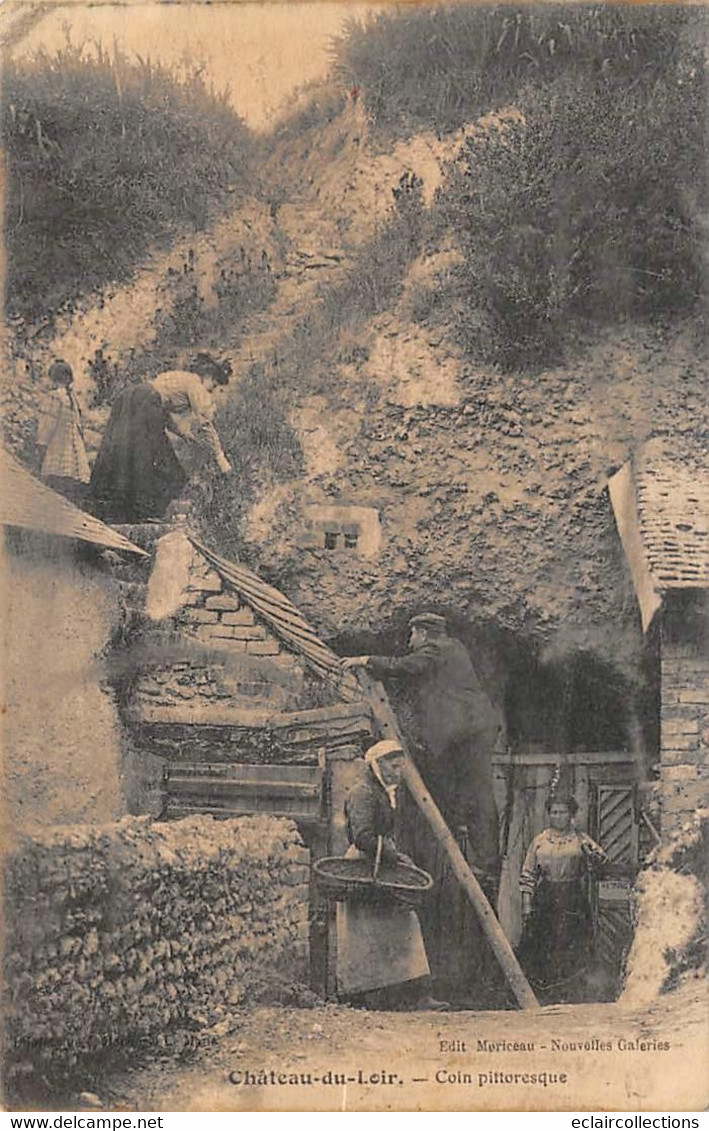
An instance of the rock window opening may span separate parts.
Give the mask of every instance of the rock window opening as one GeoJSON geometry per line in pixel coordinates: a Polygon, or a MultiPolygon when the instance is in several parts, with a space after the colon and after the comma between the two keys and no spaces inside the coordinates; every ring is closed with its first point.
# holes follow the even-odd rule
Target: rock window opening
{"type": "Polygon", "coordinates": [[[346,550],[357,550],[359,541],[359,528],[345,528],[334,530],[325,530],[323,536],[323,542],[325,550],[336,550],[342,548],[346,550]]]}
{"type": "Polygon", "coordinates": [[[381,531],[379,515],[377,509],[348,504],[314,504],[307,507],[304,515],[305,525],[298,538],[299,545],[304,549],[344,552],[352,556],[372,559],[378,555],[381,542],[381,531]]]}

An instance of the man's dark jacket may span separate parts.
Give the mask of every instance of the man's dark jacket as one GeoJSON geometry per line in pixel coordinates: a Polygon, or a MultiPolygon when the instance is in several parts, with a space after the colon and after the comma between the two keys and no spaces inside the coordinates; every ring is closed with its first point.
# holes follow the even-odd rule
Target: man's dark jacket
{"type": "Polygon", "coordinates": [[[464,645],[456,639],[443,635],[430,638],[420,647],[402,657],[371,656],[366,669],[377,679],[401,679],[415,686],[415,711],[424,749],[416,758],[422,775],[450,826],[466,825],[477,862],[489,874],[496,874],[498,866],[498,819],[493,790],[492,757],[502,724],[502,718],[485,693],[464,645]]]}
{"type": "Polygon", "coordinates": [[[466,649],[459,640],[445,636],[430,639],[419,648],[402,657],[371,656],[366,669],[377,679],[400,678],[417,683],[417,716],[424,744],[433,756],[440,755],[453,743],[468,739],[492,753],[501,723],[501,718],[483,689],[466,649]]]}

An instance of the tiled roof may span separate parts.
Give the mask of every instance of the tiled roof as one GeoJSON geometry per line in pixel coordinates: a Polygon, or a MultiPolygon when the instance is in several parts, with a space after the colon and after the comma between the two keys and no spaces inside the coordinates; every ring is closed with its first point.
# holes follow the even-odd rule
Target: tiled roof
{"type": "Polygon", "coordinates": [[[126,551],[145,556],[145,552],[122,535],[96,518],[82,511],[60,495],[36,479],[9,454],[0,449],[0,524],[8,526],[14,526],[75,539],[117,550],[126,551]]]}
{"type": "Polygon", "coordinates": [[[636,490],[638,522],[649,569],[658,590],[709,587],[709,470],[677,462],[659,454],[649,445],[634,463],[633,474],[636,490]]]}
{"type": "Polygon", "coordinates": [[[246,567],[228,560],[210,550],[190,534],[191,543],[217,571],[225,583],[243,599],[285,644],[291,650],[300,653],[314,671],[336,685],[345,700],[362,697],[356,678],[351,673],[343,671],[341,659],[320,640],[317,633],[305,619],[296,606],[281,592],[264,581],[246,567]]]}

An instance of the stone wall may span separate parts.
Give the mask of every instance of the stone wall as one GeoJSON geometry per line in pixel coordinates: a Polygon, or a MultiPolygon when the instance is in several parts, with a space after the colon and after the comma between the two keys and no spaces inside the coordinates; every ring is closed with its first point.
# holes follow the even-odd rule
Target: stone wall
{"type": "Polygon", "coordinates": [[[233,709],[279,712],[317,704],[322,691],[315,685],[303,662],[286,648],[254,612],[228,585],[207,560],[178,533],[159,542],[157,562],[148,592],[148,613],[157,608],[170,614],[152,618],[163,633],[168,629],[180,642],[175,654],[162,664],[156,648],[156,660],[135,684],[132,708],[140,717],[178,717],[183,721],[206,721],[227,702],[233,709]],[[164,594],[168,587],[174,587],[174,594],[164,594]]]}
{"type": "Polygon", "coordinates": [[[661,786],[663,835],[680,829],[697,810],[709,807],[709,637],[707,631],[707,602],[704,596],[684,596],[670,600],[663,619],[661,645],[661,786]]]}
{"type": "MultiPolygon", "coordinates": [[[[161,805],[163,768],[166,761],[251,762],[292,760],[280,747],[271,725],[291,713],[332,703],[334,693],[325,682],[309,670],[303,659],[288,649],[191,542],[180,526],[172,530],[163,526],[153,546],[153,560],[144,604],[136,623],[139,630],[124,650],[122,662],[132,677],[121,695],[122,715],[125,726],[123,772],[124,790],[129,812],[158,814],[161,805]]],[[[141,542],[133,526],[125,533],[141,542]]]]}
{"type": "Polygon", "coordinates": [[[308,855],[292,822],[268,816],[220,822],[205,816],[167,823],[128,817],[113,825],[54,829],[23,836],[6,860],[6,911],[5,970],[7,993],[4,1014],[10,1056],[67,1065],[120,1044],[124,1052],[145,1044],[175,1050],[193,1044],[198,1034],[221,1022],[234,1007],[272,991],[274,982],[302,983],[308,979],[308,855]]]}

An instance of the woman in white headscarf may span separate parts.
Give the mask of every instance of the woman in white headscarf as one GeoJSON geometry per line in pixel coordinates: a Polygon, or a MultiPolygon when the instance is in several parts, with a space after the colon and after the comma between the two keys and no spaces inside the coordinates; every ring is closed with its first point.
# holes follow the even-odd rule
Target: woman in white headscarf
{"type": "MultiPolygon", "coordinates": [[[[371,991],[389,990],[428,976],[430,972],[418,918],[415,911],[394,902],[376,904],[351,902],[337,904],[337,985],[340,996],[353,1000],[367,994],[366,1003],[372,1005],[371,991]]],[[[397,789],[401,781],[404,754],[397,742],[381,741],[367,751],[361,779],[349,790],[345,803],[349,846],[347,858],[365,857],[374,866],[380,837],[382,866],[412,861],[397,851],[393,836],[397,789]]],[[[442,1008],[444,1004],[427,997],[419,997],[412,1008],[442,1008]]],[[[385,995],[379,994],[378,1004],[386,1004],[385,995]]],[[[414,989],[422,989],[420,982],[414,989]]]]}

